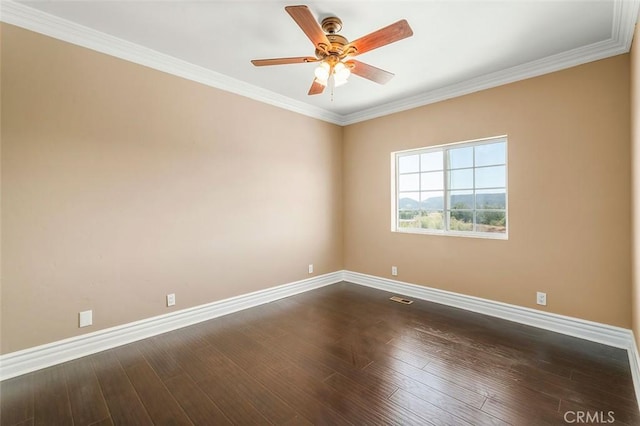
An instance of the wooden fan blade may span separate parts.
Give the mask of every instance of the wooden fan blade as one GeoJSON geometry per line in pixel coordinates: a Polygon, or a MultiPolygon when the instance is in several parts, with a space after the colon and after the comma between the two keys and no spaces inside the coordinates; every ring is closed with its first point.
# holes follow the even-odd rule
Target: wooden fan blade
{"type": "Polygon", "coordinates": [[[406,20],[401,20],[397,22],[360,38],[352,42],[344,48],[355,47],[357,51],[350,56],[358,55],[366,52],[406,38],[413,35],[413,31],[406,20]]]}
{"type": "Polygon", "coordinates": [[[295,6],[287,6],[285,9],[299,26],[316,47],[323,45],[327,47],[332,46],[321,27],[307,6],[301,5],[295,6]]]}
{"type": "Polygon", "coordinates": [[[308,95],[313,95],[320,94],[324,91],[325,87],[325,86],[320,83],[319,83],[317,79],[314,79],[312,84],[309,90],[308,95]]]}
{"type": "Polygon", "coordinates": [[[370,80],[377,83],[382,84],[386,84],[390,79],[394,77],[393,73],[386,71],[365,63],[358,61],[354,60],[350,60],[346,63],[354,65],[351,69],[351,73],[370,80]]]}
{"type": "Polygon", "coordinates": [[[263,66],[280,65],[287,64],[318,62],[318,59],[314,57],[291,57],[289,58],[283,58],[261,59],[255,59],[250,62],[255,66],[263,66]]]}

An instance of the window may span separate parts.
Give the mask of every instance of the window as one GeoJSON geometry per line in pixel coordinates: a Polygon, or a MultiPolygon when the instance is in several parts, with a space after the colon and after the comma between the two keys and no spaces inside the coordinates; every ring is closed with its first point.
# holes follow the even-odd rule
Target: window
{"type": "Polygon", "coordinates": [[[498,137],[488,139],[392,153],[393,175],[393,218],[392,231],[403,232],[469,236],[507,239],[507,137],[498,137]]]}

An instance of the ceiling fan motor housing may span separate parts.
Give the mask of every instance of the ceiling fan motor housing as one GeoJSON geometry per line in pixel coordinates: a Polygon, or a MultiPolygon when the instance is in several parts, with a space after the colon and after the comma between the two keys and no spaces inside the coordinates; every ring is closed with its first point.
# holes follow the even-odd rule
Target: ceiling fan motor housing
{"type": "Polygon", "coordinates": [[[322,20],[321,25],[322,30],[326,33],[326,36],[331,46],[317,45],[316,53],[316,57],[323,60],[333,56],[337,57],[339,61],[349,54],[354,53],[355,47],[350,47],[345,50],[345,47],[350,43],[344,36],[336,34],[342,29],[342,21],[337,17],[327,17],[322,20]]]}
{"type": "Polygon", "coordinates": [[[339,32],[342,28],[342,22],[339,18],[335,17],[327,17],[321,21],[321,26],[325,33],[332,34],[339,32]]]}

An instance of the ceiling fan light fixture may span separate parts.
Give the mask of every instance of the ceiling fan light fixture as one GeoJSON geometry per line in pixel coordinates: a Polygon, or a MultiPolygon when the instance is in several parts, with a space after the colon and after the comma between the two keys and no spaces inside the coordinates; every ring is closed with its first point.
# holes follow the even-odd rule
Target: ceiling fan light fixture
{"type": "Polygon", "coordinates": [[[347,83],[347,81],[351,73],[350,68],[346,66],[343,62],[338,62],[334,67],[333,73],[335,81],[335,86],[337,87],[347,83]]]}
{"type": "Polygon", "coordinates": [[[327,61],[322,61],[319,66],[315,69],[314,73],[317,81],[322,85],[327,86],[330,79],[333,78],[334,82],[334,87],[337,87],[346,84],[351,72],[349,67],[342,62],[338,62],[333,66],[327,61]]]}
{"type": "Polygon", "coordinates": [[[320,63],[320,65],[315,69],[314,73],[317,80],[322,84],[326,86],[328,80],[331,74],[331,65],[324,61],[320,63]]]}
{"type": "Polygon", "coordinates": [[[348,81],[345,79],[338,79],[338,78],[334,76],[334,87],[339,87],[347,83],[348,81]]]}
{"type": "Polygon", "coordinates": [[[334,67],[334,72],[336,79],[347,80],[351,73],[351,69],[342,62],[338,62],[334,67]]]}

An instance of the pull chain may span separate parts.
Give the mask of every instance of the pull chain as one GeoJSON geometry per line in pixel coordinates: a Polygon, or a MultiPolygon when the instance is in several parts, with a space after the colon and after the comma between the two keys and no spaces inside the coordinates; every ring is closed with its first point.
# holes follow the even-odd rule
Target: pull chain
{"type": "Polygon", "coordinates": [[[333,74],[331,74],[329,78],[329,82],[331,98],[330,101],[333,102],[334,98],[334,94],[335,82],[333,74]]]}

